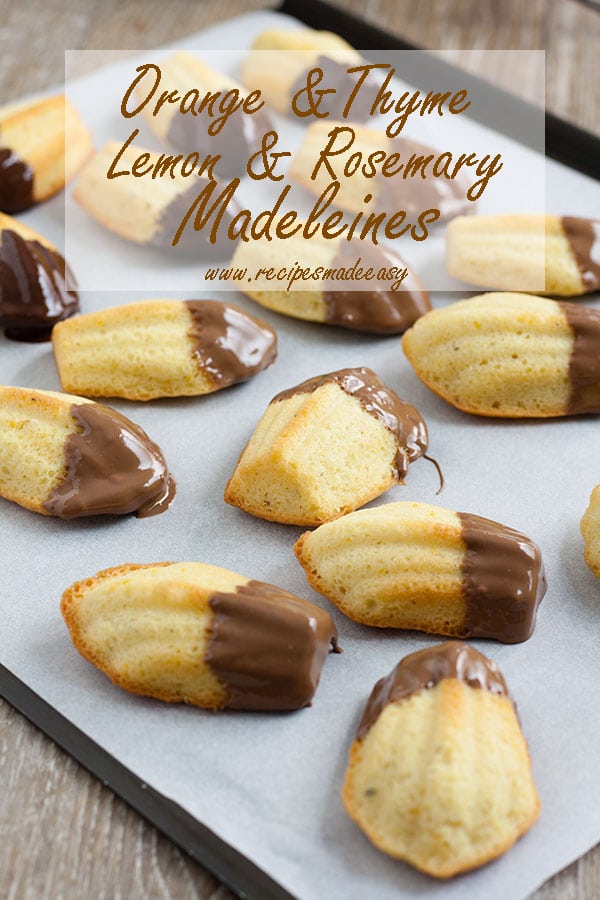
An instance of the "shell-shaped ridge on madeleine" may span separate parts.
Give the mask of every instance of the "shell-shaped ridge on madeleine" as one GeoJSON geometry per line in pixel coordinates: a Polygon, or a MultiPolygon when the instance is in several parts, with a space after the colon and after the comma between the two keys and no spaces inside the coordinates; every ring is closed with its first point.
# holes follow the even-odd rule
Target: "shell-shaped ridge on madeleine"
{"type": "MultiPolygon", "coordinates": [[[[539,800],[531,772],[528,748],[509,694],[496,687],[497,676],[477,687],[468,683],[469,671],[445,677],[386,704],[352,747],[342,797],[348,813],[379,849],[435,877],[446,878],[487,863],[507,850],[534,823],[539,811],[539,800]]],[[[445,644],[407,657],[440,653],[453,645],[445,644]]],[[[467,647],[469,653],[486,658],[467,647]]]]}

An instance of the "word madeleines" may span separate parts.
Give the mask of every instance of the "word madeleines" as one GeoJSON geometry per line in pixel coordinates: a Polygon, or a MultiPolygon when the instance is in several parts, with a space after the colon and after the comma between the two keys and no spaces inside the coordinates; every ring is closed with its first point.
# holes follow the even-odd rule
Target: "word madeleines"
{"type": "Polygon", "coordinates": [[[381,237],[392,241],[406,235],[418,242],[427,239],[430,225],[470,209],[503,167],[501,155],[436,150],[398,135],[410,119],[461,115],[472,105],[466,90],[438,93],[405,92],[395,96],[390,85],[396,70],[386,64],[352,65],[332,79],[318,65],[310,69],[291,97],[288,113],[307,126],[301,146],[294,153],[282,148],[280,136],[272,125],[259,87],[246,94],[234,86],[213,90],[190,89],[183,93],[173,86],[178,78],[165,78],[159,66],[149,63],[139,66],[121,101],[121,114],[128,120],[143,114],[154,130],[182,152],[158,155],[134,146],[140,130],[136,127],[113,155],[106,171],[106,179],[142,179],[157,184],[176,181],[185,184],[185,199],[172,227],[171,244],[176,247],[185,231],[203,231],[210,244],[241,240],[304,238],[367,240],[376,245],[381,237]],[[269,207],[258,211],[245,207],[238,196],[243,177],[276,184],[281,191],[269,207]],[[290,198],[294,183],[317,198],[308,212],[301,216],[290,198]],[[380,130],[350,123],[359,109],[362,117],[378,117],[380,130]],[[333,97],[339,120],[333,120],[328,109],[333,97]],[[221,180],[224,172],[236,175],[228,181],[221,180]]]}

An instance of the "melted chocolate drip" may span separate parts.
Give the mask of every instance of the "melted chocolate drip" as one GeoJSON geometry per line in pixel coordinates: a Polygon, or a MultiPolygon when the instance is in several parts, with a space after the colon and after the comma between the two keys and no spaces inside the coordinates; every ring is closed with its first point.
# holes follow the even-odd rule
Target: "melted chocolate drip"
{"type": "MultiPolygon", "coordinates": [[[[198,178],[196,186],[187,189],[175,197],[165,208],[160,217],[157,230],[149,242],[152,246],[189,256],[193,255],[200,262],[226,258],[232,255],[236,243],[228,238],[227,232],[233,218],[241,209],[236,200],[232,199],[221,217],[215,243],[209,242],[214,218],[198,232],[194,228],[194,213],[189,219],[177,245],[173,246],[172,241],[187,211],[209,181],[198,178]]],[[[218,184],[209,203],[209,208],[224,186],[218,184]]]]}
{"type": "Polygon", "coordinates": [[[189,332],[195,343],[194,353],[203,370],[207,371],[217,386],[222,387],[244,381],[273,363],[277,354],[277,339],[274,330],[263,322],[251,316],[234,306],[214,301],[191,301],[184,302],[192,318],[192,326],[189,332]]]}
{"type": "Polygon", "coordinates": [[[29,165],[17,157],[11,149],[0,147],[0,211],[11,214],[25,211],[34,205],[33,188],[33,171],[29,165]]]}
{"type": "Polygon", "coordinates": [[[577,217],[561,217],[561,224],[570,244],[571,248],[579,269],[586,293],[598,290],[600,286],[600,221],[577,217]]]}
{"type": "Polygon", "coordinates": [[[537,609],[546,591],[547,584],[540,550],[534,542],[519,532],[495,522],[475,515],[458,513],[462,528],[462,537],[466,546],[463,562],[463,589],[467,605],[465,637],[477,637],[494,638],[505,643],[517,643],[527,640],[534,631],[537,609]]]}
{"type": "MultiPolygon", "coordinates": [[[[316,62],[309,68],[295,81],[290,94],[290,101],[295,94],[306,87],[308,72],[314,68],[320,68],[323,72],[323,78],[317,89],[335,89],[336,93],[325,95],[320,103],[319,110],[328,112],[331,119],[342,120],[344,109],[358,78],[356,74],[349,74],[347,70],[361,64],[357,62],[339,62],[324,56],[319,56],[316,62]]],[[[371,72],[364,80],[353,102],[346,121],[361,122],[367,121],[371,113],[371,109],[379,90],[379,85],[371,72]]]]}
{"type": "Polygon", "coordinates": [[[185,154],[197,152],[202,156],[219,154],[221,158],[214,168],[215,173],[223,178],[246,175],[246,166],[251,155],[260,149],[263,135],[274,128],[268,116],[262,109],[250,114],[239,111],[226,122],[217,134],[208,134],[208,128],[213,121],[205,111],[196,116],[176,112],[171,121],[166,138],[169,143],[185,154]]]}
{"type": "Polygon", "coordinates": [[[374,687],[368,701],[358,728],[356,739],[362,740],[387,706],[399,700],[405,699],[422,690],[433,688],[444,679],[458,679],[472,688],[487,690],[498,695],[510,697],[504,678],[495,663],[473,648],[459,641],[451,641],[410,654],[400,661],[388,676],[379,680],[374,687]]]}
{"type": "MultiPolygon", "coordinates": [[[[436,222],[442,222],[457,216],[473,212],[476,204],[467,199],[466,193],[470,185],[468,178],[460,172],[456,178],[434,177],[429,169],[425,180],[418,174],[411,177],[403,177],[404,169],[395,175],[387,177],[379,173],[376,177],[378,188],[375,200],[375,212],[390,214],[398,210],[405,210],[409,221],[428,209],[440,209],[440,216],[436,222]]],[[[404,138],[397,138],[390,142],[389,151],[398,153],[405,165],[412,155],[425,157],[438,154],[432,148],[404,138]]]]}
{"type": "Polygon", "coordinates": [[[64,259],[58,252],[47,247],[35,240],[26,240],[14,231],[6,229],[1,232],[0,257],[0,326],[4,328],[6,336],[15,340],[28,341],[44,341],[49,339],[53,325],[80,311],[77,292],[66,290],[66,276],[73,278],[64,259]]]}
{"type": "Polygon", "coordinates": [[[372,370],[363,367],[345,369],[312,378],[275,396],[271,402],[277,402],[302,393],[311,393],[328,383],[335,383],[348,394],[356,397],[367,412],[382,423],[396,438],[398,447],[393,471],[400,481],[407,473],[409,464],[424,454],[428,446],[428,434],[426,425],[416,408],[401,399],[392,391],[383,384],[372,370]]]}
{"type": "Polygon", "coordinates": [[[227,707],[256,710],[291,710],[310,705],[319,681],[321,669],[330,646],[338,653],[337,630],[329,615],[319,607],[279,588],[259,581],[251,581],[232,592],[216,592],[208,600],[214,614],[210,637],[204,656],[206,662],[227,689],[227,707]]]}
{"type": "MultiPolygon", "coordinates": [[[[372,286],[365,290],[344,290],[339,288],[339,280],[324,282],[324,299],[327,306],[327,322],[350,329],[378,334],[399,334],[406,330],[421,316],[431,309],[429,295],[415,274],[408,268],[408,273],[402,281],[399,290],[393,291],[387,288],[385,283],[375,280],[368,282],[372,286]]],[[[406,266],[393,251],[380,245],[375,246],[369,241],[349,241],[343,240],[331,264],[332,268],[350,267],[360,256],[362,269],[372,268],[376,271],[394,266],[401,270],[406,266]]]]}
{"type": "Polygon", "coordinates": [[[600,413],[600,311],[595,309],[568,302],[559,302],[573,333],[573,344],[569,365],[569,378],[571,390],[567,411],[569,414],[600,413]]]}
{"type": "Polygon", "coordinates": [[[95,403],[73,405],[70,412],[81,430],[68,435],[65,442],[65,474],[63,482],[53,490],[43,505],[50,514],[65,519],[91,515],[135,513],[138,518],[159,514],[167,509],[175,494],[175,483],[167,468],[162,452],[140,427],[109,407],[95,403]]]}

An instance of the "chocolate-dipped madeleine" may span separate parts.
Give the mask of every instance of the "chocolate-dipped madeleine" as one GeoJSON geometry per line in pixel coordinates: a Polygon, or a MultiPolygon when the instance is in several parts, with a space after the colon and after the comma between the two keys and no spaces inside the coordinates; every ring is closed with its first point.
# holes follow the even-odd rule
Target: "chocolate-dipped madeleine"
{"type": "Polygon", "coordinates": [[[581,217],[522,214],[454,218],[446,232],[446,258],[448,271],[454,276],[477,286],[506,291],[530,291],[561,296],[580,296],[600,289],[600,220],[581,217]]]}
{"type": "Polygon", "coordinates": [[[329,615],[317,606],[275,586],[250,579],[216,566],[194,563],[131,564],[105,570],[90,578],[72,585],[63,595],[61,609],[75,646],[85,658],[103,671],[112,681],[128,691],[170,702],[183,702],[210,709],[295,710],[311,704],[329,648],[337,650],[337,631],[329,615]]]}
{"type": "Polygon", "coordinates": [[[73,105],[62,95],[0,108],[0,211],[8,213],[22,212],[56,194],[70,180],[93,150],[91,137],[73,105]]]}
{"type": "MultiPolygon", "coordinates": [[[[272,29],[262,32],[255,40],[241,67],[241,77],[246,88],[259,90],[272,107],[282,114],[293,115],[292,97],[306,88],[309,72],[316,68],[321,69],[322,79],[318,83],[318,89],[328,91],[319,100],[319,114],[327,113],[331,118],[341,118],[360,77],[362,82],[347,112],[349,121],[361,122],[367,120],[379,89],[379,82],[370,72],[363,78],[361,73],[347,71],[364,63],[360,54],[339,36],[330,32],[306,28],[297,30],[272,29]]],[[[304,111],[306,104],[301,103],[299,108],[304,111]]]]}
{"type": "Polygon", "coordinates": [[[384,385],[371,369],[351,368],[315,377],[280,393],[271,401],[240,458],[226,488],[225,501],[261,518],[291,524],[316,525],[355,509],[404,480],[410,463],[426,453],[428,442],[427,428],[419,412],[384,385]]]}
{"type": "Polygon", "coordinates": [[[429,312],[418,320],[403,336],[402,347],[419,378],[435,393],[461,410],[478,415],[498,417],[548,417],[600,412],[600,310],[568,302],[560,302],[527,294],[489,293],[429,312]]]}
{"type": "Polygon", "coordinates": [[[407,221],[416,224],[416,217],[428,210],[439,209],[439,216],[434,221],[441,222],[474,210],[475,204],[466,197],[470,184],[468,177],[460,173],[453,179],[437,178],[427,169],[427,176],[403,177],[401,166],[406,166],[412,158],[426,158],[437,154],[432,148],[404,138],[389,139],[385,132],[362,126],[352,126],[352,139],[346,122],[326,120],[311,123],[306,130],[301,144],[294,155],[289,172],[290,178],[318,198],[332,182],[331,171],[323,164],[316,166],[324,149],[329,146],[331,134],[336,127],[342,129],[335,138],[328,161],[340,186],[332,202],[334,206],[351,213],[386,213],[390,216],[401,210],[406,211],[407,221]],[[386,169],[387,174],[383,175],[381,169],[373,175],[364,173],[352,163],[358,153],[364,160],[373,154],[398,155],[395,166],[386,169]],[[345,174],[345,168],[350,165],[349,174],[345,174]]]}
{"type": "MultiPolygon", "coordinates": [[[[241,85],[207,65],[187,51],[178,51],[160,62],[161,88],[166,91],[176,91],[180,97],[188,97],[182,113],[180,103],[165,103],[157,112],[155,102],[145,102],[143,112],[151,128],[158,138],[185,154],[197,153],[202,157],[208,154],[221,156],[214,168],[216,175],[225,178],[245,175],[249,158],[261,148],[263,135],[274,128],[260,98],[248,100],[247,93],[241,85]],[[220,94],[224,97],[236,97],[254,112],[245,112],[243,106],[234,112],[222,125],[214,120],[219,118],[219,104],[204,102],[205,98],[220,94]]],[[[138,83],[136,93],[138,100],[143,102],[157,79],[152,68],[138,83]]]]}
{"type": "Polygon", "coordinates": [[[0,328],[4,329],[5,335],[14,340],[34,342],[49,340],[54,325],[79,311],[78,295],[75,290],[67,288],[67,281],[73,286],[74,278],[61,254],[46,238],[9,216],[0,213],[0,328]]]}
{"type": "Polygon", "coordinates": [[[113,409],[72,395],[14,387],[0,387],[0,496],[40,514],[68,519],[84,516],[107,514],[113,515],[134,513],[140,518],[166,511],[175,493],[175,484],[160,449],[140,427],[113,409]]]}
{"type": "Polygon", "coordinates": [[[212,242],[213,229],[212,224],[195,231],[193,213],[184,226],[183,221],[193,204],[203,190],[213,190],[212,197],[213,205],[221,192],[219,184],[209,189],[210,178],[195,174],[184,176],[176,166],[171,167],[172,155],[154,153],[132,144],[125,147],[116,142],[108,142],[84,167],[73,194],[74,199],[100,224],[126,240],[164,250],[192,255],[199,261],[223,258],[233,254],[234,244],[226,235],[232,216],[240,210],[234,198],[230,200],[221,217],[212,242]],[[167,172],[154,178],[150,175],[135,177],[130,173],[140,155],[145,158],[144,171],[167,172]],[[109,180],[107,174],[114,164],[117,171],[109,180]],[[179,231],[178,243],[172,245],[179,231]]]}
{"type": "Polygon", "coordinates": [[[87,314],[55,327],[52,338],[56,362],[63,390],[88,396],[117,397],[138,400],[206,394],[249,379],[274,361],[277,351],[277,338],[272,328],[233,305],[211,300],[156,300],[138,302],[87,314]]]}
{"type": "MultiPolygon", "coordinates": [[[[600,221],[582,217],[563,216],[559,219],[560,227],[566,236],[570,252],[575,259],[579,273],[582,290],[577,293],[588,293],[600,290],[600,221]]],[[[550,293],[554,292],[551,287],[546,288],[550,293]]]]}
{"type": "Polygon", "coordinates": [[[325,596],[353,620],[370,626],[410,629],[463,638],[483,637],[513,644],[527,640],[534,630],[537,608],[545,593],[546,583],[540,549],[528,537],[502,524],[477,516],[417,502],[396,502],[352,513],[302,535],[295,545],[295,552],[312,587],[325,596]]]}
{"type": "Polygon", "coordinates": [[[580,527],[585,546],[584,549],[584,558],[586,563],[592,572],[600,579],[600,483],[593,488],[589,499],[589,503],[581,520],[580,527]]]}
{"type": "Polygon", "coordinates": [[[410,654],[375,685],[365,709],[349,757],[342,798],[348,814],[380,850],[438,878],[447,878],[484,864],[505,852],[536,821],[540,805],[532,774],[528,750],[513,703],[503,677],[495,663],[464,643],[453,641],[410,654]]]}
{"type": "Polygon", "coordinates": [[[400,334],[431,308],[428,292],[417,276],[392,248],[366,240],[327,239],[315,234],[308,241],[299,234],[283,240],[258,240],[238,243],[231,265],[232,270],[244,268],[256,270],[285,267],[292,258],[300,266],[314,271],[321,267],[322,277],[316,280],[297,282],[291,291],[265,278],[256,277],[250,282],[239,282],[239,287],[245,294],[265,307],[293,317],[375,334],[400,334]],[[385,282],[376,275],[382,270],[391,271],[392,267],[396,268],[397,276],[385,282]],[[345,275],[351,271],[362,272],[362,277],[352,280],[345,275]],[[370,268],[375,275],[370,279],[364,277],[370,268]]]}

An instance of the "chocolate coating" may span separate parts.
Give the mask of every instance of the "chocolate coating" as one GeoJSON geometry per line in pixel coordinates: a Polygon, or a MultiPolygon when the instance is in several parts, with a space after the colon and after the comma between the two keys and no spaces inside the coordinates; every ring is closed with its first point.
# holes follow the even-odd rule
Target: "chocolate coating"
{"type": "Polygon", "coordinates": [[[33,171],[29,165],[18,157],[10,148],[0,147],[0,211],[11,214],[25,211],[35,204],[33,193],[33,171]]]}
{"type": "Polygon", "coordinates": [[[343,369],[309,379],[298,385],[283,391],[273,398],[272,403],[289,398],[300,393],[311,393],[328,383],[335,383],[348,394],[357,398],[365,410],[384,425],[397,439],[397,452],[394,464],[394,473],[400,481],[407,473],[409,464],[424,454],[428,446],[428,434],[426,425],[417,409],[401,399],[381,382],[375,373],[370,369],[362,367],[343,369]]]}
{"type": "Polygon", "coordinates": [[[26,240],[14,231],[5,228],[0,234],[0,327],[4,328],[6,336],[15,340],[28,341],[44,341],[49,339],[53,325],[80,311],[77,292],[66,290],[66,276],[72,277],[64,259],[58,252],[43,245],[35,240],[26,240]]]}
{"type": "MultiPolygon", "coordinates": [[[[399,334],[406,330],[421,316],[432,308],[427,291],[413,272],[408,268],[408,273],[402,281],[399,289],[395,291],[387,289],[384,283],[373,280],[367,284],[374,285],[366,290],[340,290],[337,281],[326,281],[324,287],[324,299],[327,306],[327,322],[354,330],[378,334],[399,334]]],[[[391,249],[367,241],[343,240],[331,264],[332,268],[350,267],[360,256],[363,269],[371,267],[376,271],[394,266],[402,270],[406,266],[391,249]]]]}
{"type": "Polygon", "coordinates": [[[540,551],[536,544],[523,534],[496,522],[472,514],[458,513],[462,528],[462,538],[466,546],[466,552],[463,560],[462,583],[467,608],[465,637],[477,637],[494,638],[505,643],[517,643],[527,640],[534,631],[537,609],[546,591],[547,583],[540,551]]]}
{"type": "Polygon", "coordinates": [[[208,134],[208,128],[213,121],[205,111],[197,116],[176,112],[171,121],[166,136],[167,141],[180,151],[187,154],[197,152],[202,156],[219,154],[221,158],[214,168],[215,173],[224,178],[246,175],[246,166],[251,155],[260,149],[263,135],[274,128],[268,115],[262,109],[250,114],[239,111],[225,123],[217,134],[208,134]]]}
{"type": "Polygon", "coordinates": [[[600,413],[600,311],[595,309],[568,302],[561,302],[560,305],[573,332],[573,346],[569,363],[569,380],[572,387],[567,410],[568,414],[600,413]]]}
{"type": "MultiPolygon", "coordinates": [[[[234,199],[230,201],[221,218],[215,243],[210,242],[212,223],[197,231],[193,227],[195,217],[193,213],[184,229],[176,246],[172,246],[172,241],[181,224],[182,220],[189,209],[209,181],[198,178],[195,186],[187,189],[175,197],[162,211],[157,229],[149,242],[151,246],[188,256],[193,256],[199,262],[225,258],[232,255],[235,245],[226,235],[232,219],[240,210],[240,206],[234,199]]],[[[217,187],[208,206],[210,206],[220,191],[217,187]]]]}
{"type": "MultiPolygon", "coordinates": [[[[438,223],[455,217],[473,212],[476,204],[465,197],[471,182],[460,172],[455,179],[433,176],[429,170],[425,180],[418,174],[411,177],[403,178],[403,170],[395,175],[386,177],[379,172],[376,177],[378,188],[375,200],[375,212],[389,214],[398,210],[405,210],[409,221],[428,209],[439,209],[440,215],[438,223]]],[[[437,151],[429,147],[405,138],[398,138],[390,141],[389,152],[397,152],[405,165],[412,155],[421,156],[437,155],[437,151]]]]}
{"type": "Polygon", "coordinates": [[[65,442],[65,474],[63,482],[53,490],[43,505],[50,514],[64,519],[103,514],[125,514],[134,512],[138,518],[159,514],[167,509],[175,494],[175,484],[160,449],[140,427],[109,407],[95,403],[73,404],[71,414],[79,426],[79,430],[68,435],[65,442]]]}
{"type": "Polygon", "coordinates": [[[192,325],[189,333],[195,343],[194,354],[203,370],[207,371],[216,385],[221,388],[246,380],[273,363],[277,354],[277,338],[274,330],[263,322],[251,316],[234,306],[216,301],[192,301],[184,301],[191,317],[192,325]]]}
{"type": "Polygon", "coordinates": [[[359,725],[356,740],[362,740],[389,704],[405,699],[422,690],[433,688],[444,679],[457,679],[464,682],[471,688],[487,690],[498,695],[510,697],[504,678],[495,663],[473,648],[460,641],[452,641],[415,652],[403,658],[387,677],[380,679],[373,688],[359,725]]]}
{"type": "Polygon", "coordinates": [[[577,217],[561,217],[561,224],[569,242],[580,272],[586,293],[600,289],[600,221],[577,217]]]}
{"type": "Polygon", "coordinates": [[[231,593],[216,592],[208,600],[214,613],[210,638],[203,658],[227,689],[227,707],[254,710],[293,710],[309,705],[318,685],[321,669],[330,646],[338,653],[337,630],[329,615],[319,607],[275,586],[252,580],[231,593]]]}
{"type": "MultiPolygon", "coordinates": [[[[336,93],[325,95],[319,106],[320,111],[329,113],[329,117],[333,119],[342,119],[345,106],[357,81],[357,74],[351,75],[347,70],[361,64],[356,62],[339,62],[321,55],[313,65],[309,68],[295,81],[290,94],[290,101],[296,93],[306,88],[308,72],[314,68],[320,68],[323,72],[323,78],[317,89],[335,89],[336,93]]],[[[346,121],[361,122],[366,122],[370,115],[371,109],[379,90],[379,85],[371,72],[363,82],[352,104],[346,121]]]]}

